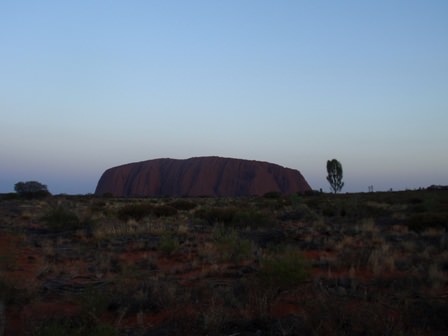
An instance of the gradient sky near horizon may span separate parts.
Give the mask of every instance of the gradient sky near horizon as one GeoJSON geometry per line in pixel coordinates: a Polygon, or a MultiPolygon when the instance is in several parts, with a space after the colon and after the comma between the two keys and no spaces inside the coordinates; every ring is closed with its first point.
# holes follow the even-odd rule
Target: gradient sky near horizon
{"type": "Polygon", "coordinates": [[[126,163],[163,157],[182,158],[213,155],[267,161],[300,170],[313,189],[330,190],[326,179],[326,160],[336,158],[343,164],[346,192],[366,191],[371,184],[375,190],[408,189],[448,183],[448,4],[447,0],[305,1],[259,0],[149,1],[50,1],[1,1],[0,7],[0,192],[11,192],[18,181],[36,180],[46,184],[52,193],[82,194],[94,192],[98,180],[105,169],[126,163]]]}

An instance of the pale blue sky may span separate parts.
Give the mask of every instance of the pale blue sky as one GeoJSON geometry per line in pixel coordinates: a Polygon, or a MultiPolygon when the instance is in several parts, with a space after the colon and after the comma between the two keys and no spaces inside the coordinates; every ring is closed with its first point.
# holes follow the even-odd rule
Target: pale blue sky
{"type": "Polygon", "coordinates": [[[37,180],[46,184],[53,193],[88,193],[94,191],[98,179],[105,169],[125,163],[162,157],[181,158],[212,155],[267,161],[300,170],[313,188],[328,190],[325,166],[328,159],[337,158],[344,167],[345,191],[367,191],[369,184],[380,190],[426,187],[431,184],[448,184],[448,0],[305,1],[258,0],[152,1],[6,1],[0,1],[0,192],[10,192],[17,181],[37,180]]]}

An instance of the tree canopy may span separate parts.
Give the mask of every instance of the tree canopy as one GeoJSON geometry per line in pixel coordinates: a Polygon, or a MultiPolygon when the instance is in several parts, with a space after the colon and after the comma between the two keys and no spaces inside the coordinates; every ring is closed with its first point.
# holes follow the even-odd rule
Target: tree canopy
{"type": "Polygon", "coordinates": [[[327,161],[327,170],[328,174],[327,179],[333,192],[336,193],[342,190],[344,183],[342,180],[343,176],[343,171],[341,163],[337,160],[336,159],[332,159],[327,161]]]}
{"type": "Polygon", "coordinates": [[[50,195],[50,193],[47,188],[47,186],[39,182],[35,181],[29,181],[25,182],[20,182],[16,183],[14,188],[18,195],[21,196],[28,198],[43,197],[50,195]]]}

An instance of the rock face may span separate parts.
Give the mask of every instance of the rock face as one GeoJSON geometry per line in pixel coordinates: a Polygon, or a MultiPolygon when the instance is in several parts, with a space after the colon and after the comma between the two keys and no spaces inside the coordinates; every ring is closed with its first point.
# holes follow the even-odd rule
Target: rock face
{"type": "Polygon", "coordinates": [[[165,196],[235,196],[262,195],[268,192],[279,192],[283,194],[289,194],[311,190],[309,185],[299,171],[282,167],[272,163],[229,158],[213,157],[199,157],[182,160],[172,159],[157,159],[127,164],[108,169],[102,174],[94,194],[99,195],[110,193],[118,197],[165,196]]]}

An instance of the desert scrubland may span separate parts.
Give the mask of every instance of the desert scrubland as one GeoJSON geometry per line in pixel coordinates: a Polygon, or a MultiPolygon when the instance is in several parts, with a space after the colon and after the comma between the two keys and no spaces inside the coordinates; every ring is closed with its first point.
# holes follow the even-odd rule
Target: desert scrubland
{"type": "Polygon", "coordinates": [[[446,335],[448,328],[448,190],[421,190],[413,191],[343,194],[312,193],[288,196],[271,193],[261,197],[223,198],[122,198],[91,196],[51,196],[39,199],[21,199],[8,194],[0,200],[0,334],[9,335],[446,335]]]}

